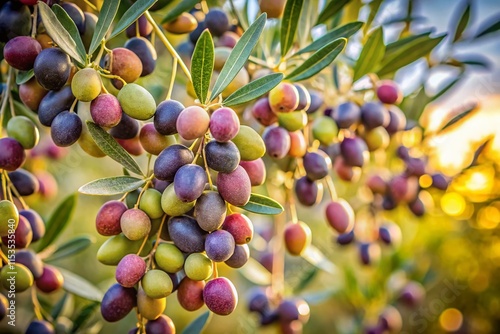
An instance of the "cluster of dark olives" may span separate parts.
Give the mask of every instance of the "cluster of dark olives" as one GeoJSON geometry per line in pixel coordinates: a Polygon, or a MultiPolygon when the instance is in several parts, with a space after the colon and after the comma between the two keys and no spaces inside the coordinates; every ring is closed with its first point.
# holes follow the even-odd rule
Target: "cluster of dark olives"
{"type": "Polygon", "coordinates": [[[309,320],[310,312],[310,308],[306,301],[298,298],[276,300],[272,295],[269,288],[254,287],[249,293],[247,300],[247,307],[250,312],[256,312],[259,316],[260,325],[264,326],[276,323],[280,324],[281,333],[301,333],[303,325],[309,320]]]}

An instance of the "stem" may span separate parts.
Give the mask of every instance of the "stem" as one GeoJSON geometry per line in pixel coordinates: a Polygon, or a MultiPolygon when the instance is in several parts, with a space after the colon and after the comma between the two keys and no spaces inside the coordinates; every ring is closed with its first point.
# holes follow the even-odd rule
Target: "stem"
{"type": "Polygon", "coordinates": [[[152,156],[149,152],[147,155],[148,158],[147,165],[146,173],[149,173],[151,163],[152,157],[152,156]]]}
{"type": "Polygon", "coordinates": [[[210,188],[211,189],[213,190],[213,185],[212,181],[208,167],[207,160],[206,161],[205,146],[205,142],[206,138],[205,136],[205,140],[202,141],[201,145],[203,153],[203,157],[204,165],[206,172],[210,188]]]}
{"type": "Polygon", "coordinates": [[[0,250],[0,257],[3,261],[6,264],[10,264],[10,262],[7,257],[3,252],[4,251],[0,250]]]}
{"type": "Polygon", "coordinates": [[[151,184],[152,180],[153,176],[154,178],[154,173],[152,176],[147,179],[148,180],[141,191],[138,197],[136,204],[135,203],[134,207],[136,210],[138,207],[143,194],[148,189],[150,184],[151,184]]]}
{"type": "Polygon", "coordinates": [[[3,195],[3,199],[7,200],[7,187],[6,176],[5,178],[4,174],[2,170],[2,185],[3,195]]]}
{"type": "Polygon", "coordinates": [[[111,79],[116,79],[120,80],[123,84],[124,86],[127,85],[127,82],[119,76],[117,75],[106,74],[102,72],[98,73],[103,77],[111,79]]]}
{"type": "Polygon", "coordinates": [[[41,313],[41,308],[36,294],[36,290],[35,286],[32,286],[31,291],[32,301],[34,308],[34,312],[37,319],[38,320],[43,320],[43,317],[41,313]]]}
{"type": "Polygon", "coordinates": [[[36,35],[37,29],[38,11],[38,5],[34,5],[33,17],[32,26],[31,36],[33,39],[36,35]]]}
{"type": "Polygon", "coordinates": [[[69,110],[70,113],[75,111],[74,110],[74,109],[78,101],[79,100],[75,99],[72,104],[69,110]]]}
{"type": "Polygon", "coordinates": [[[189,70],[176,51],[164,34],[160,27],[158,26],[148,11],[147,10],[144,14],[153,27],[154,30],[162,42],[173,57],[177,59],[181,68],[190,81],[192,81],[191,75],[189,70]]]}
{"type": "Polygon", "coordinates": [[[199,4],[201,4],[201,8],[204,14],[207,14],[209,11],[208,5],[207,4],[205,0],[204,0],[199,4]]]}
{"type": "Polygon", "coordinates": [[[212,278],[217,278],[218,276],[218,271],[217,262],[213,261],[212,264],[213,262],[213,273],[212,278]]]}
{"type": "Polygon", "coordinates": [[[139,256],[143,249],[149,237],[149,235],[146,235],[144,238],[142,243],[137,253],[135,254],[139,256]]]}
{"type": "Polygon", "coordinates": [[[12,191],[17,198],[20,202],[23,208],[23,209],[27,209],[28,207],[27,205],[20,194],[11,181],[6,170],[3,171],[6,180],[7,180],[9,186],[9,190],[12,191]]]}
{"type": "Polygon", "coordinates": [[[177,72],[178,59],[174,57],[173,58],[173,62],[172,69],[171,78],[168,91],[167,93],[166,100],[170,100],[175,82],[175,79],[177,72]]]}
{"type": "Polygon", "coordinates": [[[271,66],[266,62],[254,56],[250,56],[248,59],[250,63],[251,62],[258,65],[262,66],[266,68],[273,69],[273,67],[271,66]]]}
{"type": "Polygon", "coordinates": [[[12,83],[13,73],[13,69],[14,68],[10,67],[9,68],[7,76],[7,80],[5,89],[2,95],[2,103],[0,107],[0,131],[1,133],[5,111],[7,104],[7,99],[8,101],[10,95],[8,92],[10,91],[12,83]]]}
{"type": "Polygon", "coordinates": [[[84,1],[92,10],[97,11],[98,9],[95,5],[88,0],[84,0],[84,1]]]}
{"type": "Polygon", "coordinates": [[[325,179],[327,186],[331,199],[332,200],[336,200],[338,197],[333,181],[330,175],[326,175],[325,179]]]}
{"type": "Polygon", "coordinates": [[[285,255],[284,251],[283,242],[283,238],[285,226],[285,215],[281,214],[276,216],[274,220],[275,224],[275,228],[273,240],[273,260],[272,267],[271,288],[273,292],[280,301],[284,293],[284,271],[285,267],[284,260],[285,255]]]}
{"type": "Polygon", "coordinates": [[[153,248],[150,253],[148,258],[148,262],[147,267],[149,267],[152,263],[152,257],[156,250],[159,245],[159,240],[161,240],[161,238],[160,238],[163,227],[166,220],[167,215],[165,214],[163,217],[161,222],[156,236],[156,240],[153,248]]]}

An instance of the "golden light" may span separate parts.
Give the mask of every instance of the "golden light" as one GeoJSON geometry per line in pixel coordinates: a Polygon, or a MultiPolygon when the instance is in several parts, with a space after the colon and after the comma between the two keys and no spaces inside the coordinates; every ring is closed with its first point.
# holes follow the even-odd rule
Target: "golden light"
{"type": "Polygon", "coordinates": [[[462,325],[463,321],[463,317],[462,313],[458,310],[454,308],[448,308],[442,312],[439,318],[439,322],[443,330],[450,332],[454,332],[458,330],[462,325]]]}
{"type": "Polygon", "coordinates": [[[477,223],[478,227],[485,229],[493,229],[497,227],[500,222],[500,212],[497,207],[492,206],[489,206],[482,208],[478,213],[477,223]]]}
{"type": "Polygon", "coordinates": [[[487,171],[476,171],[472,173],[471,173],[467,181],[466,182],[466,186],[470,191],[477,192],[482,192],[486,191],[490,189],[492,185],[492,179],[487,171]]]}
{"type": "Polygon", "coordinates": [[[466,206],[466,202],[464,198],[460,194],[453,192],[449,192],[444,195],[441,199],[441,207],[443,211],[447,214],[451,216],[457,216],[461,215],[464,211],[466,206]]]}
{"type": "Polygon", "coordinates": [[[419,185],[423,188],[427,188],[431,186],[433,181],[431,176],[427,174],[423,174],[419,179],[419,185]]]}

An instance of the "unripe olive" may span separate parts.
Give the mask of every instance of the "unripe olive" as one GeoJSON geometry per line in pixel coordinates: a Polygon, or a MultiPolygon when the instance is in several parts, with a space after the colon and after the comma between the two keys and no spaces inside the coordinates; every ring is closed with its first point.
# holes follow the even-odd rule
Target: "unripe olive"
{"type": "MultiPolygon", "coordinates": [[[[133,241],[130,240],[122,234],[118,234],[120,235],[113,236],[104,242],[99,249],[97,253],[97,260],[102,263],[106,265],[111,265],[116,266],[125,255],[130,254],[136,254],[139,250],[142,244],[143,240],[139,240],[133,241]]],[[[148,254],[152,247],[151,243],[146,243],[140,256],[145,256],[148,254]]]]}
{"type": "Polygon", "coordinates": [[[24,116],[16,116],[11,118],[7,124],[7,132],[8,136],[15,139],[22,145],[24,149],[30,149],[36,146],[39,140],[39,133],[38,129],[34,123],[28,118],[24,116]]]}
{"type": "Polygon", "coordinates": [[[155,299],[148,297],[144,290],[140,287],[137,293],[137,309],[143,318],[150,320],[154,320],[160,317],[164,311],[166,307],[166,298],[155,299]]]}
{"type": "Polygon", "coordinates": [[[308,122],[308,118],[306,112],[302,110],[298,111],[294,111],[289,113],[277,113],[278,120],[278,124],[282,127],[291,132],[303,129],[308,122]]]}
{"type": "Polygon", "coordinates": [[[161,243],[157,248],[155,254],[155,261],[159,268],[160,268],[168,273],[175,273],[179,271],[183,267],[184,263],[184,257],[182,253],[176,245],[169,243],[161,243]]]}
{"type": "Polygon", "coordinates": [[[193,280],[199,281],[208,279],[212,275],[213,269],[213,263],[205,254],[201,253],[192,253],[187,257],[184,265],[184,269],[186,276],[193,280]]]}
{"type": "Polygon", "coordinates": [[[11,202],[7,200],[2,200],[0,203],[0,236],[3,237],[7,236],[9,234],[13,234],[18,225],[19,219],[19,213],[15,205],[11,202]]]}
{"type": "Polygon", "coordinates": [[[7,290],[12,290],[18,293],[26,290],[32,286],[34,282],[33,274],[29,270],[27,267],[19,263],[11,263],[3,266],[0,272],[0,279],[3,287],[7,290]]]}
{"type": "Polygon", "coordinates": [[[156,103],[152,95],[143,87],[139,85],[131,83],[123,87],[119,92],[117,97],[124,112],[131,117],[138,120],[146,120],[154,116],[156,109],[156,103]]]}
{"type": "Polygon", "coordinates": [[[327,116],[321,116],[316,118],[312,126],[313,137],[318,140],[324,145],[328,145],[332,144],[337,137],[338,132],[338,128],[334,120],[327,116]]]}
{"type": "Polygon", "coordinates": [[[120,219],[120,224],[123,234],[129,239],[133,241],[142,239],[148,235],[151,229],[151,221],[145,212],[139,209],[130,209],[123,213],[120,219]]]}
{"type": "Polygon", "coordinates": [[[139,205],[139,209],[143,211],[152,219],[161,218],[164,214],[163,210],[161,206],[161,194],[157,189],[150,188],[145,191],[142,195],[139,205]]]}
{"type": "Polygon", "coordinates": [[[187,212],[192,209],[195,205],[195,201],[189,202],[184,202],[180,200],[177,196],[175,192],[174,184],[172,182],[165,190],[162,195],[161,200],[161,206],[163,210],[167,215],[172,216],[179,216],[187,212]]]}
{"type": "Polygon", "coordinates": [[[255,130],[248,126],[242,125],[238,133],[232,140],[232,141],[237,147],[240,152],[240,156],[241,160],[246,161],[251,161],[260,158],[264,155],[266,151],[266,147],[263,140],[260,136],[255,130]]]}
{"type": "Polygon", "coordinates": [[[95,99],[100,93],[102,84],[100,76],[96,70],[92,68],[85,68],[78,71],[73,77],[71,83],[71,87],[73,95],[80,101],[89,102],[95,99]]]}
{"type": "Polygon", "coordinates": [[[155,269],[148,271],[144,276],[141,281],[141,285],[144,291],[148,297],[155,299],[164,298],[171,294],[173,289],[173,284],[171,279],[168,274],[161,270],[155,269]]]}

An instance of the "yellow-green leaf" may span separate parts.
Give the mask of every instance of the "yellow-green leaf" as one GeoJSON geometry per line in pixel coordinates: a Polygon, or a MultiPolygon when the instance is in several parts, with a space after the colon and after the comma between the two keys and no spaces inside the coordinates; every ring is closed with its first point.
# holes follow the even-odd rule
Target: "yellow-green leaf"
{"type": "Polygon", "coordinates": [[[353,81],[356,81],[365,75],[374,71],[378,66],[381,60],[383,59],[385,51],[385,45],[383,39],[383,29],[384,28],[380,27],[371,32],[363,48],[354,68],[353,81]]]}
{"type": "Polygon", "coordinates": [[[203,104],[207,102],[208,92],[213,71],[215,58],[214,53],[214,44],[210,32],[206,29],[200,36],[197,42],[193,53],[191,65],[191,72],[194,90],[199,100],[203,104]]]}
{"type": "Polygon", "coordinates": [[[301,13],[303,5],[303,0],[288,0],[285,7],[283,16],[281,24],[281,32],[280,36],[281,46],[281,54],[284,58],[288,52],[293,44],[298,25],[299,20],[301,13]]]}

